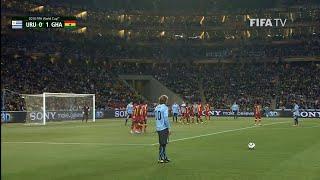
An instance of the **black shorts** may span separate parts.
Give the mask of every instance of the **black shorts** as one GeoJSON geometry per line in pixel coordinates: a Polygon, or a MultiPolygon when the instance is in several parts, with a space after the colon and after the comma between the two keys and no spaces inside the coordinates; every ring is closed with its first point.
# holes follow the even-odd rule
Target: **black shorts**
{"type": "Polygon", "coordinates": [[[238,115],[238,111],[233,111],[234,115],[238,115]]]}
{"type": "Polygon", "coordinates": [[[167,129],[165,129],[161,131],[157,131],[158,133],[159,139],[159,143],[160,145],[164,145],[168,143],[168,139],[169,133],[168,127],[167,129]]]}
{"type": "Polygon", "coordinates": [[[178,113],[173,113],[173,116],[176,117],[178,116],[178,113]]]}
{"type": "Polygon", "coordinates": [[[132,118],[132,114],[129,114],[128,112],[128,118],[132,118]]]}

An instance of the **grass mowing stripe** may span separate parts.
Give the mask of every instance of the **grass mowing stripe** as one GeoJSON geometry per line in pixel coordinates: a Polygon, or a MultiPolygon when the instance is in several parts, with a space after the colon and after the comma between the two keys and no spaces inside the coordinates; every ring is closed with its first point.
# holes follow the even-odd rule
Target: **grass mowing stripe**
{"type": "Polygon", "coordinates": [[[31,142],[33,141],[28,142],[16,141],[17,142],[13,141],[9,141],[11,142],[3,142],[1,143],[10,144],[41,144],[58,145],[96,145],[113,146],[151,146],[151,144],[118,144],[102,143],[82,143],[78,142],[80,143],[74,142],[76,143],[68,142],[40,142],[42,141],[36,142],[31,142]]]}
{"type": "MultiPolygon", "coordinates": [[[[225,133],[230,132],[240,131],[243,130],[257,127],[261,127],[259,126],[248,126],[248,127],[233,129],[227,130],[211,133],[200,135],[194,136],[183,138],[178,139],[170,140],[170,143],[174,142],[187,140],[194,139],[202,137],[205,137],[213,135],[225,133]]],[[[277,122],[266,124],[265,124],[262,126],[267,126],[277,124],[288,123],[288,121],[280,121],[282,122],[277,122]]],[[[151,145],[155,146],[153,145],[158,145],[158,143],[154,143],[151,145]]]]}
{"type": "MultiPolygon", "coordinates": [[[[300,129],[306,129],[311,128],[309,129],[313,128],[317,128],[320,127],[320,125],[315,125],[317,126],[309,126],[305,127],[301,126],[303,127],[299,126],[296,128],[300,129]]],[[[282,127],[284,128],[278,127],[280,128],[267,128],[270,129],[293,129],[293,127],[282,127]]]]}
{"type": "MultiPolygon", "coordinates": [[[[19,141],[7,141],[1,143],[10,144],[43,144],[62,145],[95,145],[114,146],[153,146],[158,144],[159,143],[147,144],[119,144],[101,143],[95,143],[69,142],[52,142],[34,141],[25,141],[27,142],[19,141]]],[[[194,136],[171,140],[170,142],[174,142],[181,141],[203,137],[219,134],[230,132],[239,131],[247,129],[249,129],[257,127],[258,126],[250,126],[246,127],[222,131],[206,134],[205,134],[194,136]]],[[[263,125],[264,126],[269,126],[275,124],[288,123],[288,121],[282,121],[280,122],[276,122],[263,125]]]]}
{"type": "MultiPolygon", "coordinates": [[[[115,146],[153,146],[158,144],[159,143],[147,144],[119,144],[101,143],[91,143],[73,142],[45,142],[39,141],[31,142],[33,141],[28,142],[20,141],[6,141],[8,142],[3,142],[1,143],[10,144],[42,144],[61,145],[96,145],[115,146]]],[[[248,127],[233,129],[222,131],[206,134],[194,136],[183,138],[171,140],[170,142],[174,142],[181,141],[203,137],[219,134],[230,132],[238,131],[252,128],[259,127],[257,126],[248,126],[248,127]]],[[[263,125],[263,126],[267,126],[275,124],[288,123],[288,121],[283,121],[279,122],[276,122],[263,125]]]]}

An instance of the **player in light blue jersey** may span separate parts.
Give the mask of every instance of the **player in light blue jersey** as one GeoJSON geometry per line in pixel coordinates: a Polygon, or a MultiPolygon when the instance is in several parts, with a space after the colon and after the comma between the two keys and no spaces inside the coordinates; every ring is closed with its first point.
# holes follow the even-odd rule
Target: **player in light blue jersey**
{"type": "Polygon", "coordinates": [[[299,108],[300,108],[298,104],[294,101],[293,104],[292,112],[293,112],[294,125],[292,126],[298,126],[299,124],[298,118],[299,118],[300,113],[299,108]]]}
{"type": "Polygon", "coordinates": [[[174,102],[174,104],[172,106],[173,122],[179,122],[177,120],[179,112],[179,108],[180,109],[178,104],[174,102]]]}
{"type": "Polygon", "coordinates": [[[157,105],[155,109],[156,129],[157,132],[159,137],[159,158],[158,162],[161,163],[166,163],[170,162],[166,154],[166,145],[167,145],[170,132],[170,123],[168,117],[168,108],[166,105],[168,100],[168,96],[164,95],[161,95],[159,98],[159,105],[157,105]]]}
{"type": "Polygon", "coordinates": [[[131,118],[132,118],[133,110],[133,103],[131,102],[127,105],[126,110],[127,115],[125,121],[125,125],[127,125],[128,119],[131,118]]]}
{"type": "Polygon", "coordinates": [[[231,107],[232,113],[233,111],[234,119],[238,118],[239,106],[235,101],[234,103],[231,107]]]}

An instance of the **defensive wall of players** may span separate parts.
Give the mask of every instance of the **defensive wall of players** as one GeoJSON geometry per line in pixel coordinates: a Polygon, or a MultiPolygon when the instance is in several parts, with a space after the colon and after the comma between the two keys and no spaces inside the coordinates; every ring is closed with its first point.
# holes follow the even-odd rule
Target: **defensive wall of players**
{"type": "MultiPolygon", "coordinates": [[[[37,112],[15,111],[3,111],[1,114],[1,122],[16,123],[24,123],[28,115],[31,121],[40,121],[43,117],[43,112],[37,112]]],[[[81,111],[48,111],[46,114],[47,121],[52,121],[73,120],[81,120],[83,115],[81,111]]],[[[125,118],[126,114],[125,110],[105,110],[101,111],[97,110],[96,113],[96,119],[117,118],[125,118]]],[[[263,114],[264,117],[292,117],[292,113],[290,109],[277,109],[263,114]]],[[[307,109],[300,112],[300,118],[318,118],[320,121],[320,109],[307,109]]],[[[234,114],[230,110],[224,109],[219,109],[215,110],[212,110],[208,113],[212,116],[233,116],[234,114]]],[[[243,111],[238,113],[238,116],[243,117],[249,117],[254,116],[254,111],[243,111]]],[[[149,110],[148,117],[154,117],[154,112],[149,110]]],[[[204,111],[203,114],[204,117],[204,111]]]]}

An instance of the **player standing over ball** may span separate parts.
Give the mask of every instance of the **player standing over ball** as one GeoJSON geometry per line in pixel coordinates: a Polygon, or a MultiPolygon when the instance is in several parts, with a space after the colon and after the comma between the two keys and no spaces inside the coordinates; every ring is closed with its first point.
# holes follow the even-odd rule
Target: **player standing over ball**
{"type": "Polygon", "coordinates": [[[83,122],[85,118],[86,122],[87,124],[89,114],[90,108],[86,103],[83,108],[83,115],[82,122],[83,122]]]}
{"type": "Polygon", "coordinates": [[[168,108],[166,105],[168,101],[168,96],[164,95],[161,95],[159,98],[159,105],[157,105],[155,109],[156,129],[158,134],[159,140],[159,156],[158,163],[166,163],[170,162],[166,154],[166,145],[168,144],[168,140],[170,133],[170,123],[168,119],[168,108]]]}
{"type": "Polygon", "coordinates": [[[261,114],[262,108],[259,102],[257,101],[255,105],[254,106],[254,111],[255,121],[255,125],[260,125],[261,127],[261,114]]]}
{"type": "Polygon", "coordinates": [[[300,108],[298,104],[297,104],[295,100],[293,102],[293,106],[292,110],[293,114],[294,125],[292,126],[298,126],[299,124],[299,123],[298,119],[300,114],[299,109],[300,108]]]}

